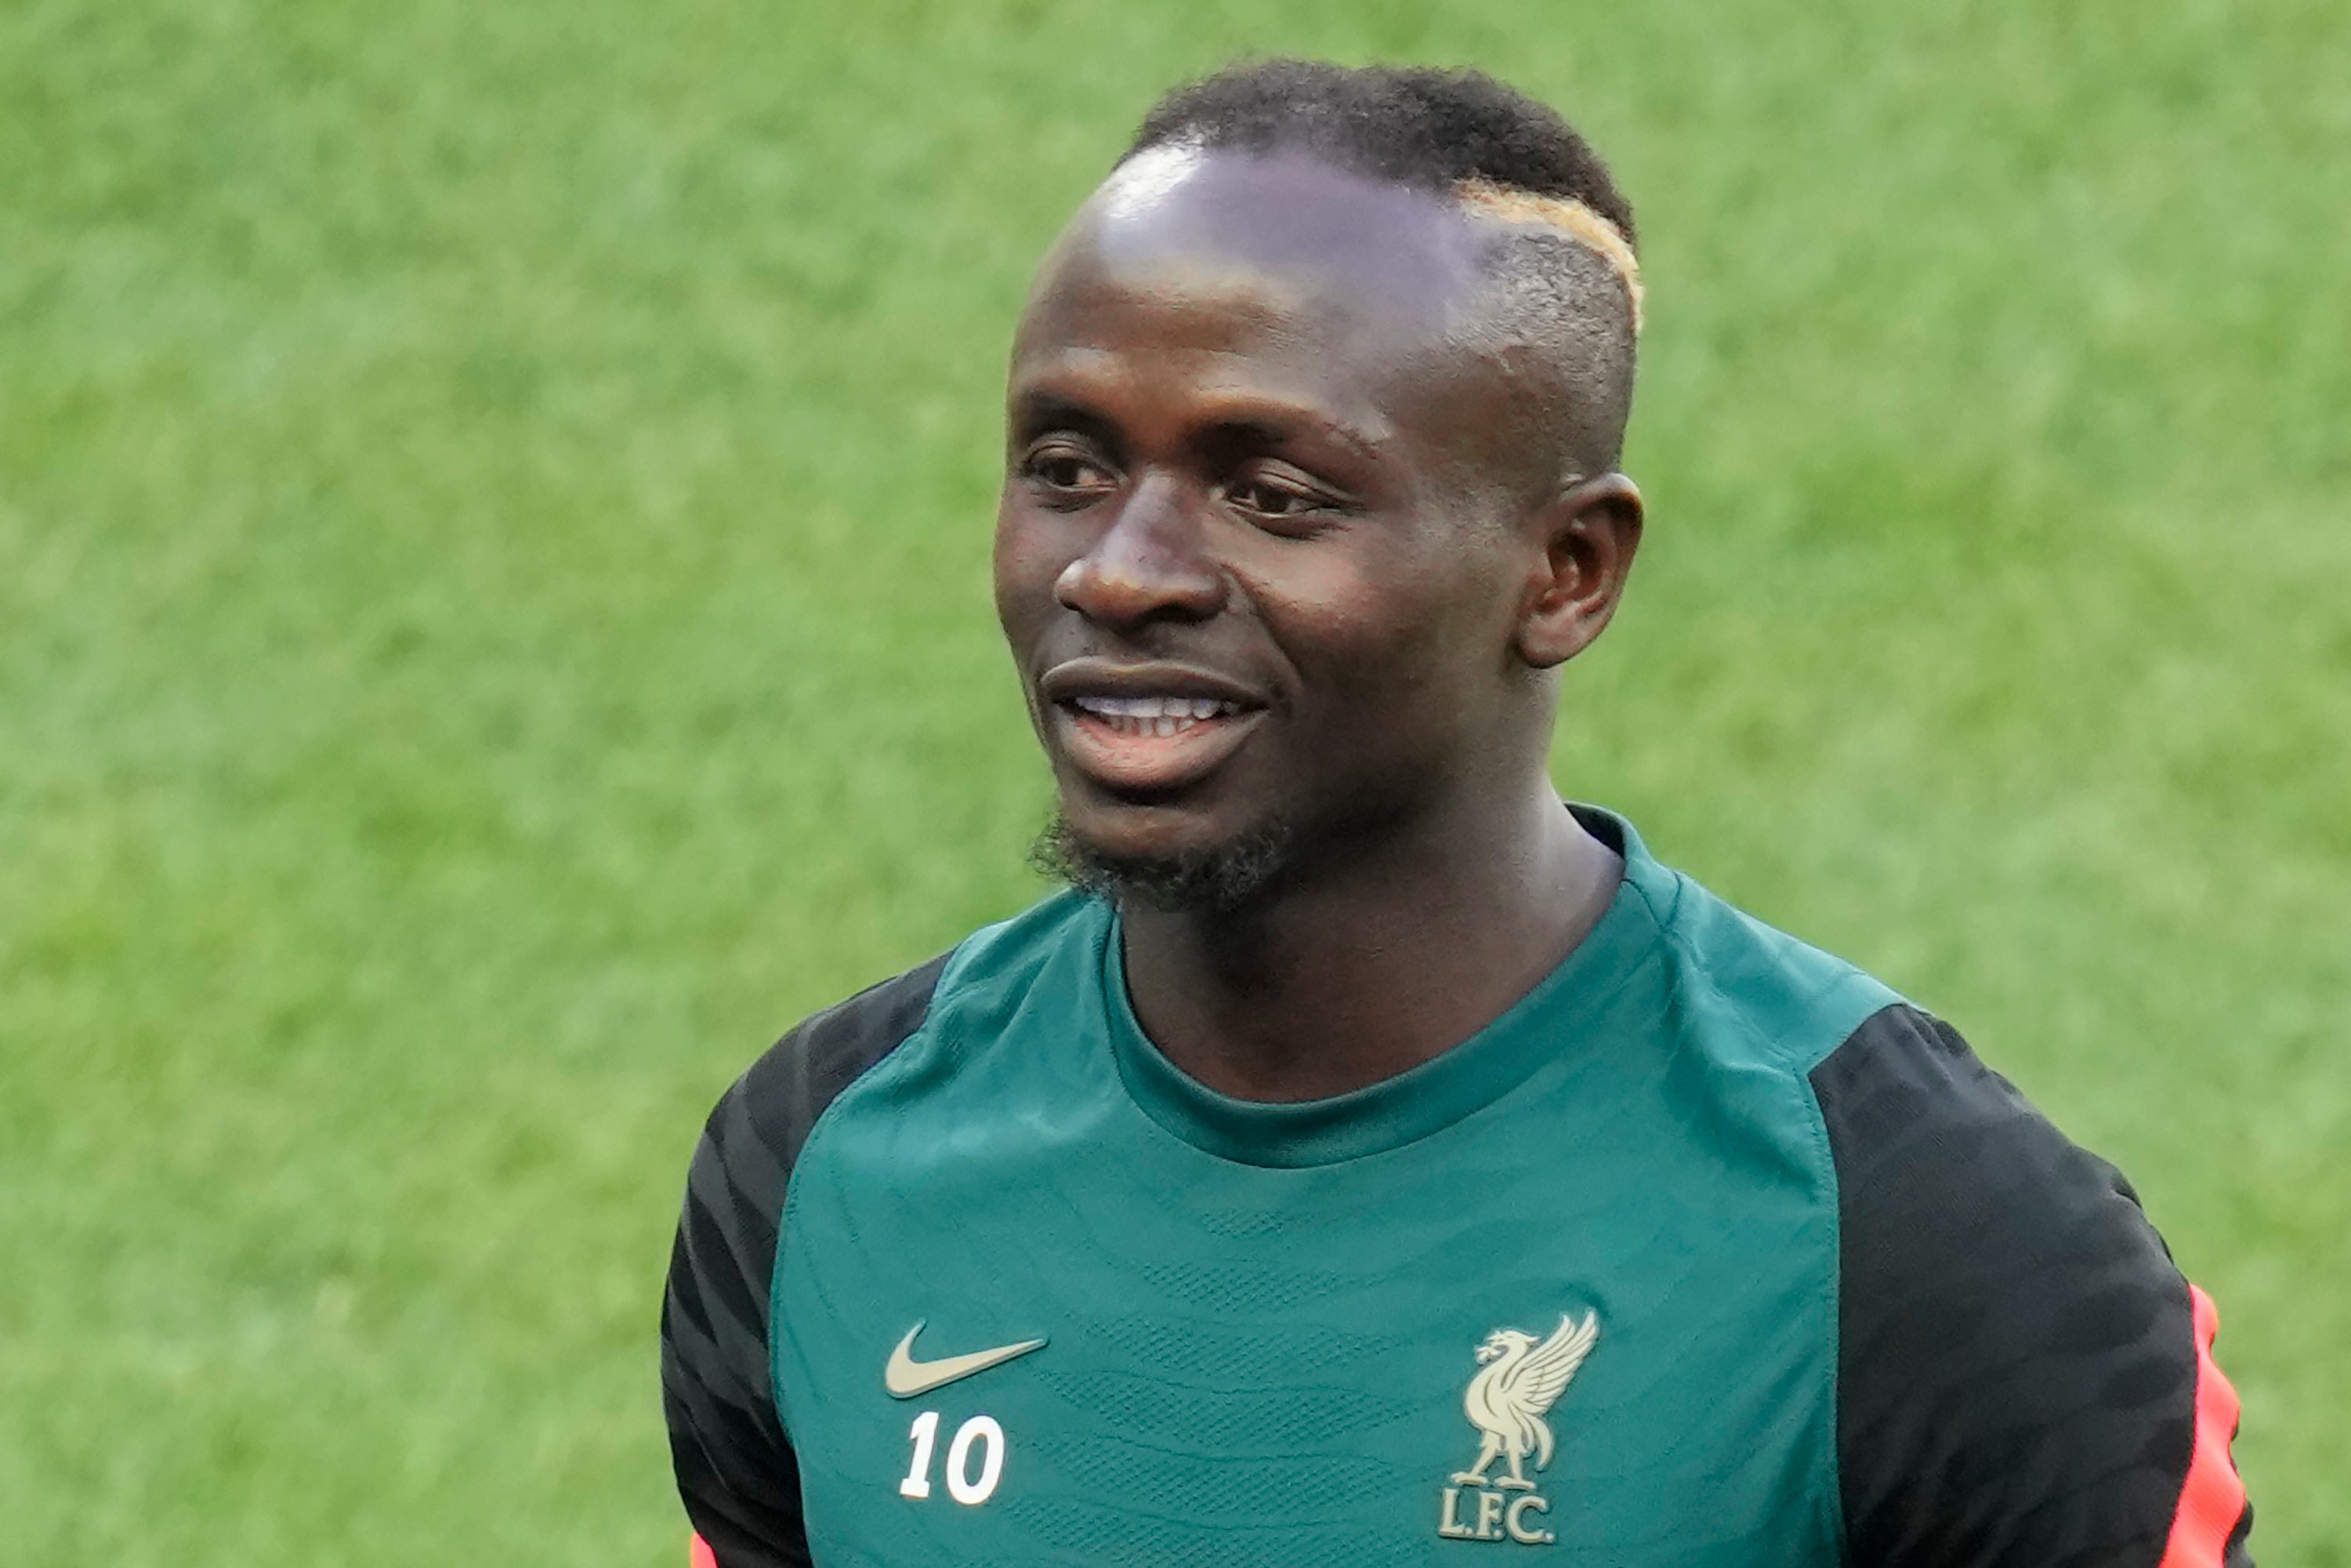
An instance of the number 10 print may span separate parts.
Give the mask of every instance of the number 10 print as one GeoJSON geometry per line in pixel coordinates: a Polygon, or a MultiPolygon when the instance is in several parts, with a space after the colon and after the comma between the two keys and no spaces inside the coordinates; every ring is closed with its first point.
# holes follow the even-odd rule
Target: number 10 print
{"type": "MultiPolygon", "coordinates": [[[[949,1446],[946,1462],[946,1483],[949,1495],[959,1504],[972,1506],[987,1501],[1000,1479],[1006,1443],[1001,1427],[993,1417],[984,1415],[972,1416],[958,1427],[949,1446]],[[974,1448],[985,1449],[978,1458],[977,1476],[973,1472],[974,1448]]],[[[915,1500],[928,1498],[932,1489],[929,1477],[940,1416],[935,1409],[918,1414],[909,1432],[914,1449],[909,1469],[898,1489],[903,1496],[915,1500]]]]}

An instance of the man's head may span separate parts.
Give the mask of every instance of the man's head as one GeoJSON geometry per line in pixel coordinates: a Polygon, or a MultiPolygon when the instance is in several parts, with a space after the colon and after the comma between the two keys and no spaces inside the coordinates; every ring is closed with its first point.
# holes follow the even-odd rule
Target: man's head
{"type": "Polygon", "coordinates": [[[1639,535],[1639,499],[1616,468],[1631,389],[1639,295],[1630,212],[1594,154],[1556,115],[1482,77],[1283,62],[1233,70],[1169,95],[1048,256],[1015,341],[997,559],[998,607],[1061,790],[1056,848],[1064,870],[1160,904],[1240,905],[1403,834],[1436,832],[1541,786],[1558,666],[1596,637],[1613,611],[1639,535]]]}

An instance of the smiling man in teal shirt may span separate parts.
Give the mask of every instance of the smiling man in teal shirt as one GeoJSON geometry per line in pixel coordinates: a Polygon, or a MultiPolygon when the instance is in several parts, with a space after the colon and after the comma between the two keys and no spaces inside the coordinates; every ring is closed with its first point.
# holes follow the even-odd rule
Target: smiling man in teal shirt
{"type": "Polygon", "coordinates": [[[664,1318],[664,1375],[678,1479],[702,1560],[730,1568],[809,1563],[1400,1564],[2244,1566],[2250,1515],[2228,1451],[2237,1403],[2210,1358],[2214,1310],[2181,1279],[2120,1177],[2053,1131],[1948,1028],[1851,967],[1747,918],[1657,861],[1620,817],[1561,802],[1546,772],[1559,670],[1606,626],[1641,538],[1641,497],[1618,468],[1642,299],[1631,210],[1590,148],[1552,113],[1479,76],[1276,62],[1228,71],[1165,99],[1045,261],[1013,346],[997,607],[1060,793],[1050,852],[1072,889],[798,1027],[727,1092],[694,1161],[664,1318]]]}

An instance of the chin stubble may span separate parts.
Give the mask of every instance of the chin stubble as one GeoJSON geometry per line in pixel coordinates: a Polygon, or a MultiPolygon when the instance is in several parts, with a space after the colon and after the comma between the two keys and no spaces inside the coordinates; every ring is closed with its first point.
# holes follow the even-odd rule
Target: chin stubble
{"type": "Polygon", "coordinates": [[[1112,855],[1085,841],[1065,819],[1057,816],[1032,845],[1029,862],[1040,873],[1118,904],[1131,901],[1165,912],[1233,913],[1260,901],[1279,884],[1290,867],[1292,833],[1285,822],[1266,823],[1226,842],[1171,856],[1142,857],[1112,855]]]}

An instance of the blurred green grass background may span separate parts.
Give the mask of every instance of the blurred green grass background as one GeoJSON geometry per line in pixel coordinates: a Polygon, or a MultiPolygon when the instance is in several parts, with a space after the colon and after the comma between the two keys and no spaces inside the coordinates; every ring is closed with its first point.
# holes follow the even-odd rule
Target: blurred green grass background
{"type": "Polygon", "coordinates": [[[1612,158],[1640,206],[1652,303],[1633,455],[1655,521],[1627,612],[1572,679],[1556,767],[1564,789],[1627,810],[1667,858],[1949,1015],[2074,1134],[2131,1171],[2184,1265],[2221,1301],[2265,1563],[2351,1565],[2351,20],[2336,0],[2065,5],[1328,0],[796,5],[19,0],[0,11],[0,1561],[150,1564],[676,1563],[682,1546],[655,1397],[653,1321],[684,1162],[708,1103],[780,1027],[1035,897],[1021,855],[1047,805],[985,591],[1001,356],[1031,260],[1157,89],[1245,50],[1483,65],[1563,107],[1612,158]]]}

